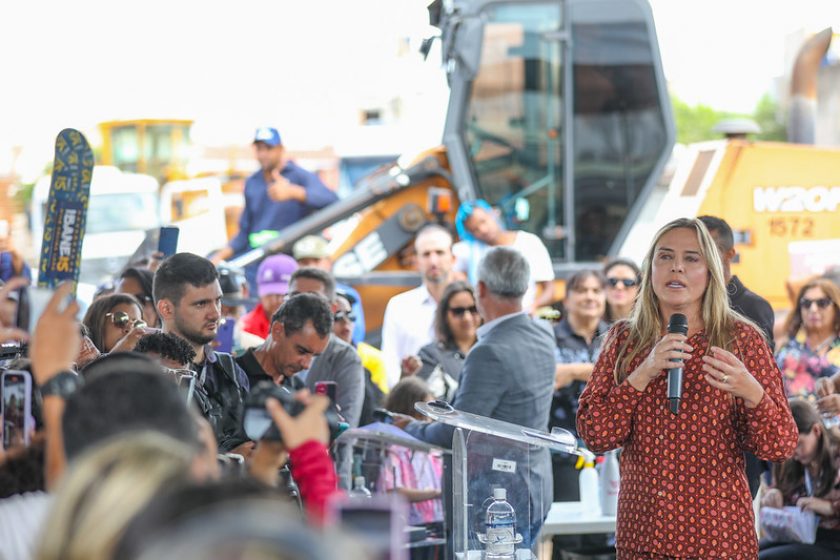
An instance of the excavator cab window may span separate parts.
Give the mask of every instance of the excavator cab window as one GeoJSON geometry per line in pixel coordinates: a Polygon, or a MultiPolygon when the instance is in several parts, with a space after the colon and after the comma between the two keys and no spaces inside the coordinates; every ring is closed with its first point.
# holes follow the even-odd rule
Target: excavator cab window
{"type": "Polygon", "coordinates": [[[111,131],[111,140],[113,152],[113,165],[126,172],[138,172],[138,168],[140,160],[140,152],[138,128],[135,125],[125,126],[113,127],[111,131]]]}
{"type": "Polygon", "coordinates": [[[670,145],[653,63],[653,56],[649,30],[643,21],[580,21],[572,21],[574,105],[573,153],[574,161],[575,261],[597,261],[606,256],[653,175],[660,157],[670,145]]]}
{"type": "Polygon", "coordinates": [[[612,0],[597,3],[572,1],[489,3],[481,9],[482,28],[480,58],[466,98],[461,136],[475,186],[475,193],[500,209],[506,228],[527,230],[542,237],[555,262],[594,261],[606,258],[636,217],[674,141],[650,10],[635,2],[612,0]]]}
{"type": "Polygon", "coordinates": [[[465,141],[481,195],[500,209],[507,228],[538,232],[557,255],[564,247],[560,241],[563,222],[556,206],[563,198],[562,187],[563,121],[561,97],[563,80],[561,44],[552,36],[562,28],[561,5],[555,2],[493,6],[486,8],[481,63],[471,87],[464,131],[465,141]]]}

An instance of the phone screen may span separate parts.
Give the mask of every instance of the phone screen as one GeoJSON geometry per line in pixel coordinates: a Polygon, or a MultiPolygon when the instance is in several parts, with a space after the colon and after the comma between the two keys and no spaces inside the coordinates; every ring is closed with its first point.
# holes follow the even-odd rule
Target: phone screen
{"type": "Polygon", "coordinates": [[[381,494],[366,498],[353,497],[345,495],[334,495],[327,503],[327,522],[339,526],[350,534],[356,536],[369,552],[371,558],[378,560],[407,560],[408,556],[406,547],[407,539],[405,529],[405,524],[408,514],[407,504],[403,498],[396,494],[381,494]]]}
{"type": "Polygon", "coordinates": [[[14,446],[28,445],[29,441],[28,424],[27,419],[31,412],[31,383],[28,372],[16,372],[8,371],[2,374],[2,407],[3,429],[3,447],[7,449],[14,446]]]}
{"type": "Polygon", "coordinates": [[[221,322],[218,328],[217,334],[215,339],[214,350],[219,352],[230,353],[232,352],[234,335],[235,319],[228,317],[221,322]]]}
{"type": "Polygon", "coordinates": [[[174,255],[177,251],[178,240],[179,236],[179,227],[161,227],[159,232],[158,251],[163,254],[164,258],[174,255]]]}
{"type": "Polygon", "coordinates": [[[184,374],[179,377],[178,381],[179,387],[182,393],[185,397],[186,401],[189,406],[193,398],[195,389],[195,381],[196,379],[195,374],[184,374]]]}
{"type": "Polygon", "coordinates": [[[333,381],[320,381],[315,383],[315,390],[316,394],[323,395],[327,396],[331,401],[334,405],[336,403],[337,391],[337,383],[333,381]]]}
{"type": "Polygon", "coordinates": [[[345,507],[340,509],[340,520],[344,529],[357,535],[368,547],[373,554],[372,558],[379,560],[395,560],[399,557],[392,554],[392,511],[388,509],[378,509],[374,508],[368,509],[357,507],[345,507]]]}

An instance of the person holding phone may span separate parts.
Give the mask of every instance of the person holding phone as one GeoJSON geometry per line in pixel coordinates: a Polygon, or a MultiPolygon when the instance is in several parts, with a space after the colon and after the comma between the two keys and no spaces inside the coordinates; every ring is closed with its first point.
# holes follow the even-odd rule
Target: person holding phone
{"type": "Polygon", "coordinates": [[[92,343],[103,353],[129,351],[133,350],[139,339],[150,331],[142,317],[143,313],[141,305],[133,296],[126,294],[112,294],[94,301],[88,309],[82,322],[87,327],[92,343]]]}

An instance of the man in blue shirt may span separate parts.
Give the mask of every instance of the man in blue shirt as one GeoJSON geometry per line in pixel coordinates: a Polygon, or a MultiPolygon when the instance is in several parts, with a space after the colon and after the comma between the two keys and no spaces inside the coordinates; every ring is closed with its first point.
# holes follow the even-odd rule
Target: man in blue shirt
{"type": "MultiPolygon", "coordinates": [[[[280,136],[275,128],[265,127],[257,129],[254,141],[255,153],[261,168],[246,180],[244,192],[245,204],[240,220],[238,233],[227,246],[216,253],[211,260],[216,264],[262,245],[278,236],[279,231],[305,217],[315,210],[320,209],[336,201],[337,197],[318,177],[285,158],[280,136]]],[[[256,270],[258,262],[246,267],[245,272],[253,293],[256,293],[256,270]]]]}

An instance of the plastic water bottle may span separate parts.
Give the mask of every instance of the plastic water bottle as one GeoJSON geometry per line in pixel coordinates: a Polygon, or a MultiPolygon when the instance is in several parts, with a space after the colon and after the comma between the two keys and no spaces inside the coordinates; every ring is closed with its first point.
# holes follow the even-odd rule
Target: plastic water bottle
{"type": "Polygon", "coordinates": [[[493,502],[488,506],[486,514],[486,539],[485,558],[489,560],[513,560],[515,556],[515,530],[516,518],[514,509],[506,499],[506,488],[493,488],[493,502]]]}
{"type": "Polygon", "coordinates": [[[579,476],[580,499],[584,512],[599,515],[601,510],[599,483],[599,476],[594,467],[594,461],[587,460],[579,476]]]}
{"type": "Polygon", "coordinates": [[[601,509],[603,514],[609,516],[615,516],[617,513],[618,496],[620,484],[620,479],[619,466],[617,458],[618,449],[607,452],[600,474],[601,490],[600,496],[601,498],[601,509]]]}
{"type": "Polygon", "coordinates": [[[361,476],[354,477],[354,482],[353,489],[349,492],[349,496],[353,498],[372,498],[372,495],[370,491],[366,486],[366,482],[365,477],[361,476]]]}

